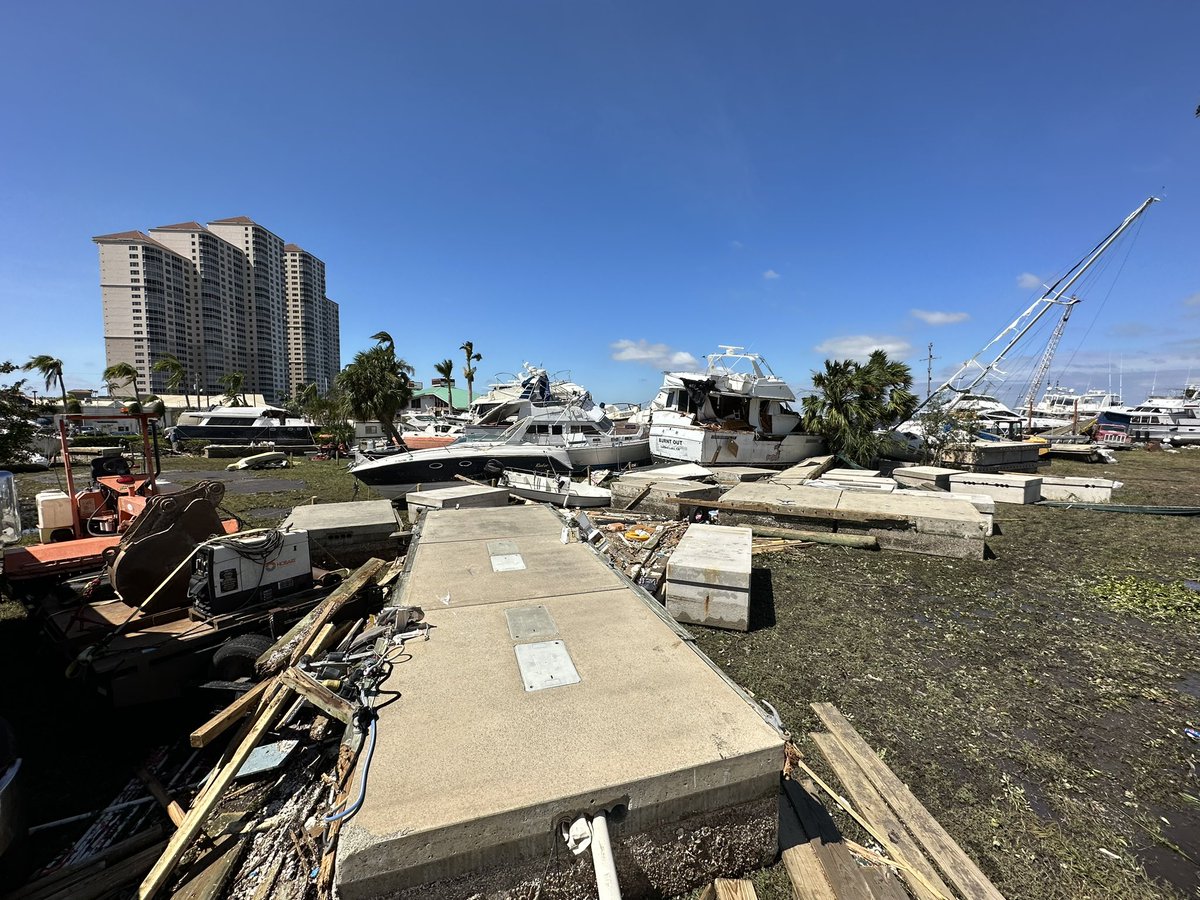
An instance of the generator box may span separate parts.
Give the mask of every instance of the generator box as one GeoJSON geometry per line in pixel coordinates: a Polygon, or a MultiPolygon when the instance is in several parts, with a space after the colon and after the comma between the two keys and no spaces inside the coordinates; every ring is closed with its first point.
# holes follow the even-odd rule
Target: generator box
{"type": "Polygon", "coordinates": [[[303,530],[233,538],[208,546],[195,558],[189,592],[195,612],[202,617],[210,617],[233,612],[247,605],[269,602],[275,598],[311,588],[313,583],[308,536],[303,530]]]}

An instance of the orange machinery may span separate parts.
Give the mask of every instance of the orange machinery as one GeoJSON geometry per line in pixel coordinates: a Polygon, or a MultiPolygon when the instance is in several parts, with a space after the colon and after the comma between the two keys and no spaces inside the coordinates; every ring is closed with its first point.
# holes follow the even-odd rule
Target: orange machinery
{"type": "MultiPolygon", "coordinates": [[[[158,473],[157,459],[151,440],[151,422],[156,416],[143,413],[123,413],[119,415],[94,416],[82,415],[71,416],[72,421],[130,419],[138,420],[142,439],[142,472],[132,474],[124,457],[97,457],[92,464],[93,484],[77,492],[67,433],[67,416],[59,419],[59,436],[68,496],[71,508],[71,526],[56,529],[39,544],[5,548],[1,572],[10,582],[47,577],[61,578],[96,570],[105,564],[106,551],[117,547],[123,535],[151,499],[159,494],[156,480],[158,473]]],[[[236,522],[225,523],[226,532],[236,531],[236,522]]]]}

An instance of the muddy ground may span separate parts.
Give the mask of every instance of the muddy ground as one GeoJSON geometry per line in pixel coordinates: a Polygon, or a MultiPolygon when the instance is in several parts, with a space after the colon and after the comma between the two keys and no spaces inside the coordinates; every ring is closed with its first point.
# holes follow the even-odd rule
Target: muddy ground
{"type": "MultiPolygon", "coordinates": [[[[808,703],[833,701],[1009,898],[1155,898],[1200,896],[1200,784],[1195,773],[1200,747],[1183,729],[1200,721],[1200,595],[1182,583],[1200,578],[1200,519],[997,505],[996,521],[1004,533],[988,540],[996,558],[978,562],[821,547],[758,556],[757,627],[747,635],[693,628],[698,644],[741,685],[776,706],[810,764],[826,778],[831,776],[807,733],[821,728],[808,703]]],[[[1106,476],[1127,482],[1113,502],[1200,506],[1200,450],[1175,454],[1127,451],[1114,467],[1054,462],[1054,474],[1106,476]]],[[[761,897],[790,897],[782,867],[755,876],[761,897]]]]}
{"type": "MultiPolygon", "coordinates": [[[[777,707],[813,767],[829,775],[806,734],[819,726],[807,704],[833,701],[1010,898],[1199,897],[1200,790],[1195,767],[1200,748],[1182,729],[1200,723],[1200,596],[1182,583],[1200,577],[1200,520],[1000,505],[995,519],[1003,532],[988,541],[996,558],[973,562],[914,555],[815,547],[759,556],[754,585],[755,627],[748,635],[693,628],[698,644],[743,686],[777,707]]],[[[14,721],[25,747],[36,822],[104,805],[125,782],[148,749],[193,728],[206,701],[109,715],[78,684],[63,681],[63,661],[49,652],[18,605],[0,602],[0,640],[9,679],[0,696],[0,713],[14,721]]],[[[1200,450],[1173,454],[1127,451],[1114,467],[1055,462],[1053,473],[1114,477],[1127,483],[1114,502],[1200,506],[1200,450]]],[[[355,500],[353,480],[335,463],[302,462],[296,468],[254,476],[304,481],[303,489],[229,493],[224,504],[256,525],[272,523],[274,511],[320,496],[326,500],[355,500]]],[[[761,898],[792,896],[780,866],[753,875],[761,898]]],[[[214,466],[206,460],[164,460],[180,483],[214,466]]],[[[23,497],[54,484],[55,473],[20,477],[23,497]]],[[[33,849],[44,857],[52,843],[70,838],[69,827],[44,836],[33,849]]]]}

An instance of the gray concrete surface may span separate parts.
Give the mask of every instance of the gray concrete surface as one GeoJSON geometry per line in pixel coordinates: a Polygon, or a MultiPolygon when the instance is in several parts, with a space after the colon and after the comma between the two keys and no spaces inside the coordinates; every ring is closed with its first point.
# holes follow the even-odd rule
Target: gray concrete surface
{"type": "MultiPolygon", "coordinates": [[[[342,830],[338,851],[339,895],[354,900],[408,891],[410,896],[464,896],[466,886],[548,869],[547,860],[569,856],[556,830],[561,821],[601,809],[617,810],[614,838],[618,857],[630,854],[644,834],[671,834],[668,844],[689,840],[689,822],[715,822],[723,811],[775,798],[782,761],[782,738],[704,657],[585,545],[560,543],[561,519],[543,506],[427,512],[398,603],[422,605],[433,628],[430,641],[406,644],[412,657],[398,664],[383,689],[401,691],[400,699],[380,710],[378,743],[364,807],[342,830]],[[580,683],[529,691],[521,679],[506,611],[543,606],[580,676],[580,683]],[[504,541],[512,542],[525,568],[496,572],[488,559],[504,541]]],[[[666,865],[671,895],[698,885],[714,872],[666,865]]],[[[754,822],[759,839],[749,841],[746,859],[763,853],[775,826],[754,822]]],[[[630,884],[630,897],[655,893],[653,878],[630,884]]],[[[578,887],[555,896],[588,896],[578,887]]],[[[653,870],[652,859],[637,866],[653,870]]]]}
{"type": "Polygon", "coordinates": [[[415,522],[426,509],[471,509],[501,507],[508,504],[509,494],[508,489],[469,484],[461,484],[448,487],[409,492],[405,495],[409,522],[415,522]]]}
{"type": "Polygon", "coordinates": [[[283,527],[307,531],[310,539],[310,549],[315,564],[327,567],[356,567],[372,557],[392,558],[401,550],[401,543],[396,534],[406,528],[389,500],[370,500],[296,506],[283,523],[283,527]]]}

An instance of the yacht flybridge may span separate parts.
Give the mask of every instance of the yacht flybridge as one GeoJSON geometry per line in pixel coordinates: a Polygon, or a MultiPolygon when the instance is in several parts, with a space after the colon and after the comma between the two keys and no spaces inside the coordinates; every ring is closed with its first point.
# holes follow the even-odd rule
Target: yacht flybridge
{"type": "Polygon", "coordinates": [[[788,405],[796,399],[790,387],[771,370],[764,357],[735,346],[720,345],[720,352],[708,355],[705,372],[667,372],[661,389],[649,408],[651,453],[659,460],[695,462],[704,465],[736,465],[785,467],[822,452],[821,438],[801,431],[801,415],[788,405]]]}

